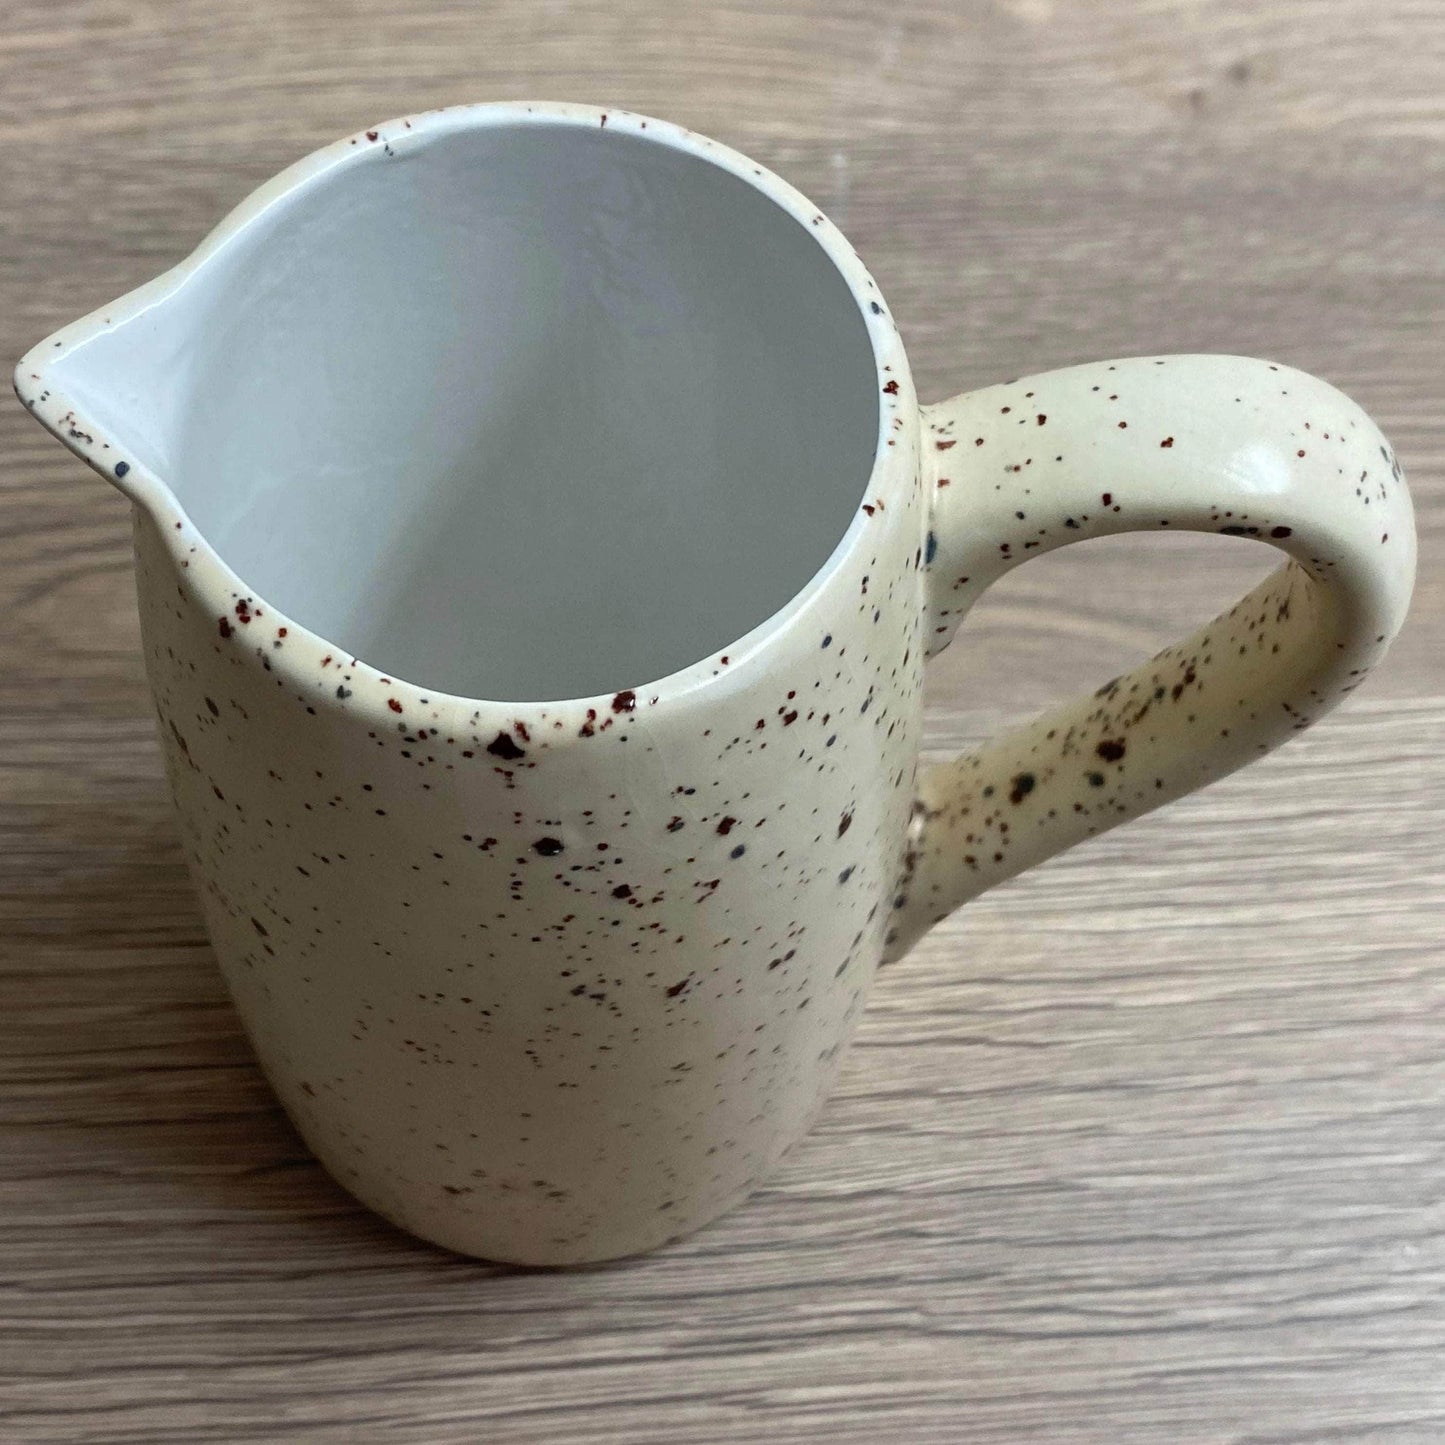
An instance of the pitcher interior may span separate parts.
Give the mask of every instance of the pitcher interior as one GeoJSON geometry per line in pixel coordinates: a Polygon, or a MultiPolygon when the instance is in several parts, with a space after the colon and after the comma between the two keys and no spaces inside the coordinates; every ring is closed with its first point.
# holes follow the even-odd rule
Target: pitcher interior
{"type": "Polygon", "coordinates": [[[834,550],[861,503],[877,444],[878,396],[872,351],[859,303],[807,224],[720,166],[641,136],[576,125],[492,124],[357,157],[278,201],[186,284],[210,289],[179,372],[186,385],[166,478],[205,537],[259,597],[380,670],[441,691],[512,701],[578,697],[643,683],[703,659],[767,619],[805,585],[834,550]]]}

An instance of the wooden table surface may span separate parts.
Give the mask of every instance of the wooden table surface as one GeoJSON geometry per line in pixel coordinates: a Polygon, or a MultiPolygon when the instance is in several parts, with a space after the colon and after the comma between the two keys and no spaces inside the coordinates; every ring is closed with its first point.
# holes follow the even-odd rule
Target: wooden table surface
{"type": "MultiPolygon", "coordinates": [[[[753,153],[813,195],[850,233],[900,318],[925,397],[1095,356],[1167,349],[1258,352],[1326,375],[1371,409],[1396,444],[1418,499],[1423,565],[1413,618],[1387,665],[1341,710],[1275,758],[981,899],[880,980],[834,1101],[813,1135],[753,1201],[699,1236],[644,1261],[579,1273],[514,1272],[449,1257],[364,1214],[309,1158],[263,1085],[213,965],[170,815],[139,659],[125,505],[9,403],[0,418],[0,1442],[523,1441],[1392,1442],[1445,1440],[1445,826],[1445,571],[1445,7],[1437,0],[739,0],[713,5],[615,0],[7,0],[0,32],[0,359],[173,263],[252,186],[312,147],[386,116],[462,100],[533,97],[603,101],[674,118],[753,153]]],[[[1035,562],[994,590],[932,673],[929,747],[943,753],[1144,656],[1228,601],[1271,564],[1253,543],[1174,537],[1097,542],[1035,562]]]]}

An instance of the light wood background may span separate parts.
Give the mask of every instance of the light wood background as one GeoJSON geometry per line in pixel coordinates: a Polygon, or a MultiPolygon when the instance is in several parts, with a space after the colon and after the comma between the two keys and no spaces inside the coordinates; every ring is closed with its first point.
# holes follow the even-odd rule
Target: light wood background
{"type": "MultiPolygon", "coordinates": [[[[1257,352],[1320,372],[1358,397],[1391,434],[1415,488],[1424,548],[1414,618],[1388,664],[1344,709],[1274,759],[983,898],[881,980],[835,1100],[814,1135],[754,1201],[700,1236],[648,1260],[584,1273],[509,1272],[443,1255],[366,1216],[309,1159],[263,1086],[215,971],[174,836],[140,667],[124,504],[9,404],[0,419],[0,1442],[616,1442],[1438,1442],[1445,1438],[1445,826],[1445,571],[1445,7],[1437,0],[741,0],[718,4],[624,0],[5,0],[0,28],[0,359],[173,263],[251,187],[311,147],[381,118],[452,101],[517,97],[603,101],[674,118],[747,150],[801,186],[850,232],[902,323],[925,397],[1095,356],[1167,349],[1257,352]]],[[[930,746],[943,752],[1136,660],[1229,600],[1270,564],[1251,544],[1175,537],[1084,545],[1016,572],[985,601],[933,675],[930,746]]]]}

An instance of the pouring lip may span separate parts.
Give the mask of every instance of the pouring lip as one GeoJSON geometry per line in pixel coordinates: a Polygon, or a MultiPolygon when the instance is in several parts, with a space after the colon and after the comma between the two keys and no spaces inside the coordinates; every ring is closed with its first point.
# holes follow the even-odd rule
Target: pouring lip
{"type": "MultiPolygon", "coordinates": [[[[899,332],[874,278],[834,222],[795,187],[743,153],[675,123],[616,107],[567,102],[519,101],[458,104],[396,118],[340,138],[296,160],[242,199],[180,262],[145,283],[53,332],[22,355],[14,370],[15,394],[40,424],[148,515],[198,599],[215,614],[220,637],[238,640],[262,616],[286,639],[283,649],[255,648],[272,670],[288,675],[314,702],[381,725],[418,726],[417,717],[460,731],[507,730],[517,715],[600,716],[619,699],[634,695],[653,704],[676,702],[723,679],[740,677],[816,598],[860,542],[869,520],[861,502],[879,492],[890,499],[917,473],[916,444],[918,404],[899,332]],[[466,696],[385,674],[258,596],[209,543],[167,483],[139,457],[132,454],[54,380],[57,365],[96,336],[168,299],[222,249],[233,246],[267,210],[333,172],[459,130],[518,124],[612,128],[718,166],[766,196],[810,235],[842,277],[864,322],[881,394],[874,454],[853,518],[827,559],[784,605],[733,642],[656,679],[620,683],[620,690],[587,696],[509,700],[466,696]],[[342,669],[356,685],[343,690],[336,683],[342,669]]],[[[549,744],[574,737],[578,730],[564,727],[549,744]]]]}

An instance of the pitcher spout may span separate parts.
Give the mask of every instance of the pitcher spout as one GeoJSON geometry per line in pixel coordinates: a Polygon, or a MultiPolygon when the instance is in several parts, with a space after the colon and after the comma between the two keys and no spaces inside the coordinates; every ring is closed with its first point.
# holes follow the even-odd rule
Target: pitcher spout
{"type": "Polygon", "coordinates": [[[188,353],[192,345],[191,319],[170,276],[165,276],[63,328],[25,353],[14,371],[14,388],[19,399],[52,434],[133,500],[144,505],[150,487],[168,488],[179,418],[185,405],[184,392],[188,353]]]}

